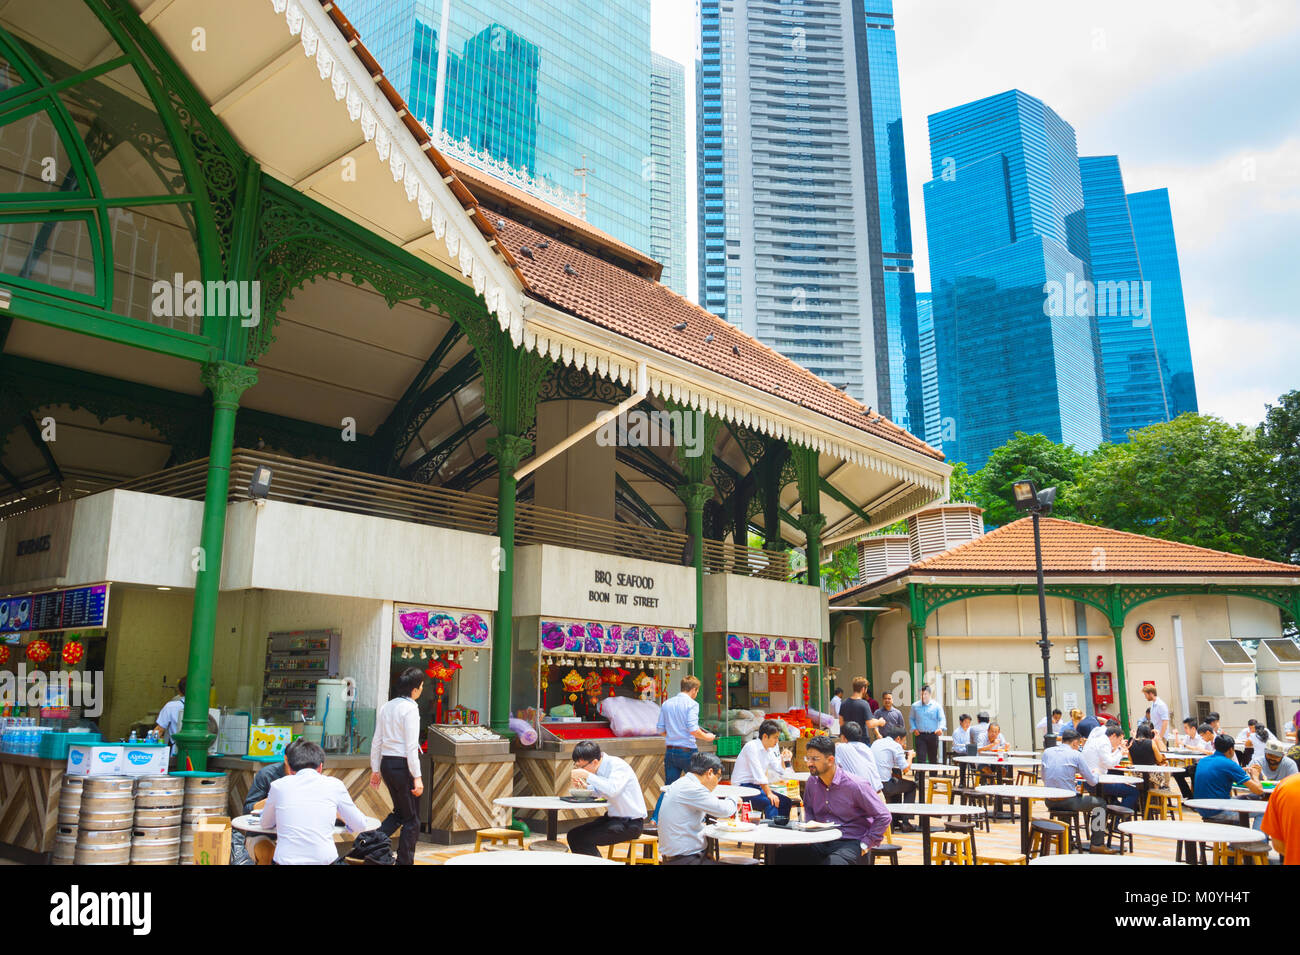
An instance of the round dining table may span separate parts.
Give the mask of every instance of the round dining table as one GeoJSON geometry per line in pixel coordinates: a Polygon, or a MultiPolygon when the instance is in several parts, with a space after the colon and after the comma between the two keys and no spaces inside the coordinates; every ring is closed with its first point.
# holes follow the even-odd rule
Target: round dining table
{"type": "Polygon", "coordinates": [[[1262,832],[1247,827],[1201,822],[1189,822],[1178,820],[1134,820],[1119,824],[1119,830],[1129,834],[1176,841],[1184,846],[1184,858],[1192,865],[1204,864],[1204,854],[1201,847],[1204,843],[1249,844],[1266,842],[1267,838],[1262,832]]]}
{"type": "Polygon", "coordinates": [[[839,840],[843,838],[841,830],[837,828],[813,829],[809,830],[760,824],[750,829],[739,830],[713,824],[705,827],[703,832],[706,837],[713,840],[763,846],[764,865],[771,865],[777,849],[784,846],[808,845],[839,840]]]}
{"type": "Polygon", "coordinates": [[[902,802],[885,804],[893,816],[917,816],[922,840],[922,855],[923,865],[930,865],[932,856],[930,841],[932,817],[959,816],[974,816],[983,815],[986,811],[984,807],[971,805],[956,805],[921,802],[913,803],[902,802]]]}
{"type": "Polygon", "coordinates": [[[976,792],[996,797],[1017,799],[1021,803],[1021,853],[1028,857],[1030,841],[1030,804],[1032,800],[1051,800],[1072,798],[1078,794],[1073,791],[1039,785],[986,785],[977,787],[976,792]]]}
{"type": "Polygon", "coordinates": [[[545,811],[547,818],[547,842],[558,842],[558,815],[562,812],[575,812],[594,809],[603,810],[607,806],[605,801],[583,801],[579,802],[569,801],[557,796],[513,796],[496,798],[493,804],[514,810],[537,811],[545,811]]]}
{"type": "Polygon", "coordinates": [[[918,788],[918,800],[926,800],[926,779],[928,773],[949,774],[954,773],[954,766],[944,763],[917,763],[913,762],[909,768],[915,776],[915,780],[918,788]]]}
{"type": "MultiPolygon", "coordinates": [[[[761,790],[755,786],[724,784],[719,784],[712,790],[712,794],[720,798],[741,799],[751,798],[760,794],[761,790]]],[[[665,792],[671,784],[665,784],[660,788],[665,792]]]]}
{"type": "Polygon", "coordinates": [[[1071,854],[1042,856],[1029,861],[1028,865],[1057,866],[1084,865],[1134,865],[1138,866],[1161,865],[1185,865],[1173,860],[1159,860],[1128,855],[1095,855],[1088,853],[1073,853],[1071,854]]]}
{"type": "Polygon", "coordinates": [[[494,850],[496,851],[466,853],[453,856],[446,861],[445,865],[558,865],[562,866],[605,865],[624,865],[624,863],[602,857],[582,854],[545,851],[538,852],[513,850],[494,850]]]}
{"type": "Polygon", "coordinates": [[[1183,806],[1201,812],[1232,812],[1238,814],[1238,825],[1245,827],[1250,827],[1250,816],[1255,815],[1263,815],[1267,810],[1268,805],[1267,801],[1254,799],[1192,799],[1183,801],[1183,806]]]}

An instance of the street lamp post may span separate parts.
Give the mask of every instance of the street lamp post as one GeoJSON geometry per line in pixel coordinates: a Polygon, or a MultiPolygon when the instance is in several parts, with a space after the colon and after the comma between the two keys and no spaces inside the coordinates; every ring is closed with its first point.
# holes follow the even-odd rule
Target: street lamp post
{"type": "Polygon", "coordinates": [[[1052,705],[1052,693],[1050,679],[1050,649],[1052,645],[1048,639],[1046,600],[1041,542],[1040,523],[1041,516],[1050,514],[1056,495],[1056,487],[1039,490],[1032,480],[1025,479],[1013,483],[1014,504],[1017,508],[1032,515],[1041,637],[1038,645],[1041,651],[1043,664],[1045,707],[1045,734],[1043,740],[1044,749],[1055,746],[1057,742],[1051,719],[1052,705]]]}

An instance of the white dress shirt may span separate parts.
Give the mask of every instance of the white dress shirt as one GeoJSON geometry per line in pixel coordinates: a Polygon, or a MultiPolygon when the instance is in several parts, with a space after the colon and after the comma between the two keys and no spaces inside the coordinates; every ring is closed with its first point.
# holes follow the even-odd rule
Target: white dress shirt
{"type": "Polygon", "coordinates": [[[376,718],[374,734],[371,746],[371,769],[378,773],[382,756],[405,757],[413,779],[422,779],[419,744],[419,706],[410,696],[399,696],[391,699],[381,708],[376,718]]]}
{"type": "MultiPolygon", "coordinates": [[[[1240,732],[1236,738],[1237,744],[1245,744],[1251,746],[1257,751],[1262,750],[1265,744],[1259,737],[1256,732],[1247,727],[1240,732]]],[[[1270,738],[1276,735],[1269,729],[1270,738]]]]}
{"type": "Polygon", "coordinates": [[[1109,737],[1104,735],[1097,737],[1090,737],[1082,749],[1082,754],[1085,761],[1097,776],[1106,774],[1118,764],[1124,756],[1123,748],[1112,748],[1109,737]]]}
{"type": "Polygon", "coordinates": [[[731,784],[736,785],[766,785],[782,777],[784,767],[779,750],[779,743],[769,749],[763,746],[761,738],[756,738],[745,744],[737,758],[731,776],[731,784]]]}
{"type": "Polygon", "coordinates": [[[185,698],[181,696],[169,701],[161,708],[157,720],[157,725],[163,728],[164,736],[164,741],[170,745],[170,751],[173,756],[177,752],[173,739],[174,734],[178,731],[182,723],[185,698]]]}
{"type": "Polygon", "coordinates": [[[837,765],[847,773],[868,780],[878,793],[882,788],[879,770],[874,754],[869,746],[859,741],[836,743],[835,752],[837,765]]]}
{"type": "Polygon", "coordinates": [[[705,851],[706,841],[703,831],[706,816],[725,818],[733,815],[737,808],[737,800],[715,796],[696,775],[688,772],[680,777],[665,790],[658,812],[658,835],[660,852],[667,857],[688,856],[705,851]]]}
{"type": "Polygon", "coordinates": [[[275,862],[281,865],[332,865],[338,857],[338,851],[333,840],[335,817],[342,818],[350,832],[358,832],[365,828],[366,819],[353,802],[343,782],[339,778],[323,775],[313,769],[303,769],[272,782],[261,816],[262,827],[276,831],[275,862]]]}
{"type": "Polygon", "coordinates": [[[611,817],[644,819],[647,815],[644,797],[639,780],[629,764],[617,756],[602,753],[596,773],[588,775],[586,780],[588,787],[607,798],[607,814],[611,817]]]}
{"type": "Polygon", "coordinates": [[[893,778],[893,770],[897,769],[901,771],[907,767],[907,759],[906,754],[901,745],[894,739],[882,737],[871,744],[870,749],[877,765],[879,778],[882,782],[893,778]]]}
{"type": "Polygon", "coordinates": [[[835,695],[831,697],[830,704],[833,713],[837,716],[839,715],[843,700],[840,696],[835,695]]]}
{"type": "Polygon", "coordinates": [[[1172,730],[1173,726],[1168,726],[1162,729],[1162,724],[1170,721],[1170,711],[1166,702],[1157,695],[1150,704],[1151,721],[1155,734],[1162,737],[1168,730],[1172,730]]]}

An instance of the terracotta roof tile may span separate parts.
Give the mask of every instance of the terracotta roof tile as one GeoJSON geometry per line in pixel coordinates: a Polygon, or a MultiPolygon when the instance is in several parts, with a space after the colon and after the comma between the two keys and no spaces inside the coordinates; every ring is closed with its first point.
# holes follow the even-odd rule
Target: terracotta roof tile
{"type": "Polygon", "coordinates": [[[754,338],[662,285],[636,275],[516,221],[507,214],[483,206],[488,218],[506,223],[498,230],[499,238],[518,265],[533,296],[606,329],[931,458],[942,460],[944,455],[878,413],[863,414],[866,406],[754,338]],[[565,273],[565,265],[573,268],[574,274],[565,273]],[[673,329],[684,322],[685,330],[673,329]]]}
{"type": "MultiPolygon", "coordinates": [[[[1279,575],[1300,576],[1300,566],[1229,553],[1056,518],[1042,518],[1041,526],[1044,572],[1109,575],[1120,573],[1180,573],[1190,575],[1230,574],[1239,575],[1279,575]]],[[[1025,517],[941,553],[912,564],[910,572],[975,572],[1035,574],[1032,518],[1025,517]]]]}

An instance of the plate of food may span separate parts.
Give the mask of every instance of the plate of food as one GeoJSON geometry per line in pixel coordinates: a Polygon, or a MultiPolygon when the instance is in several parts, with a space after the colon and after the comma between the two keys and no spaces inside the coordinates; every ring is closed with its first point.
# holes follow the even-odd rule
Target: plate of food
{"type": "Polygon", "coordinates": [[[756,824],[748,822],[735,822],[731,820],[724,820],[717,823],[717,827],[720,831],[739,832],[751,831],[757,828],[756,824]]]}
{"type": "Polygon", "coordinates": [[[582,803],[594,803],[602,798],[594,790],[584,789],[571,789],[567,796],[561,797],[565,802],[582,803]]]}

